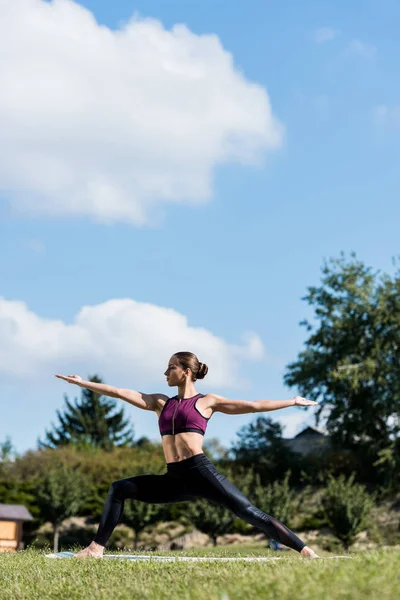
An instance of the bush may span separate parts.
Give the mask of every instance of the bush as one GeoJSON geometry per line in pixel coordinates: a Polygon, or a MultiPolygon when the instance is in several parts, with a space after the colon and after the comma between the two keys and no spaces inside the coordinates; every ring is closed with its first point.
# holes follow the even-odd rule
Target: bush
{"type": "Polygon", "coordinates": [[[289,527],[294,513],[294,491],[289,484],[290,471],[288,471],[282,481],[276,481],[268,485],[262,485],[259,474],[255,476],[254,485],[250,498],[254,505],[258,508],[282,522],[289,527]]]}
{"type": "Polygon", "coordinates": [[[342,542],[347,552],[349,547],[354,543],[356,535],[365,528],[368,517],[374,504],[373,500],[363,485],[354,483],[354,473],[348,480],[342,475],[337,478],[330,476],[329,484],[322,499],[322,503],[327,521],[334,534],[342,542]]]}

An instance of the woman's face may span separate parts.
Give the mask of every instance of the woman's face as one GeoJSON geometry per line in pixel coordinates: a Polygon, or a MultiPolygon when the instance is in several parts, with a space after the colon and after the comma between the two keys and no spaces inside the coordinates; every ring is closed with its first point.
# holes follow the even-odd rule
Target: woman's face
{"type": "Polygon", "coordinates": [[[164,374],[166,375],[168,385],[171,387],[173,386],[177,386],[185,381],[186,377],[185,373],[178,360],[176,357],[172,356],[168,363],[168,366],[164,374]]]}
{"type": "Polygon", "coordinates": [[[167,369],[164,374],[167,379],[168,385],[171,387],[185,383],[187,378],[190,374],[190,369],[186,369],[186,373],[180,364],[176,356],[172,356],[169,360],[167,369]]]}

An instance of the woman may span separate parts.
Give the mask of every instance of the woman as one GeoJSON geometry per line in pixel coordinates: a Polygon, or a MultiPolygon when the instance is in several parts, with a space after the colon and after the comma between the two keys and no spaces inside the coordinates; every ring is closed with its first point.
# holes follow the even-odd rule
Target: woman
{"type": "Polygon", "coordinates": [[[153,411],[157,414],[167,468],[167,472],[162,475],[142,475],[114,482],[110,487],[96,536],[89,546],[74,556],[79,557],[101,557],[108,540],[121,518],[125,499],[132,499],[152,503],[169,503],[204,498],[225,507],[242,519],[263,531],[268,536],[297,551],[304,557],[317,558],[319,557],[282,523],[258,509],[230,482],[220,474],[203,452],[202,443],[208,421],[215,412],[227,414],[244,414],[276,410],[291,406],[311,406],[317,403],[297,396],[290,400],[260,400],[256,401],[230,400],[215,394],[198,394],[195,388],[196,380],[204,378],[208,371],[207,365],[199,362],[197,357],[189,352],[178,352],[171,357],[165,374],[169,387],[178,387],[178,395],[171,398],[162,394],[147,394],[82,380],[79,376],[55,376],[68,382],[110,397],[119,398],[141,409],[153,411]]]}

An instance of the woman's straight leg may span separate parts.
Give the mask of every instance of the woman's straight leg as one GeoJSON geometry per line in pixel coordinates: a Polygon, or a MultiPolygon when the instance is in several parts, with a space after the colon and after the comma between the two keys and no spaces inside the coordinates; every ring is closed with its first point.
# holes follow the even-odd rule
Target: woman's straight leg
{"type": "Polygon", "coordinates": [[[193,490],[197,495],[223,506],[230,510],[240,518],[264,532],[269,537],[299,552],[307,545],[299,538],[287,527],[282,523],[273,517],[265,513],[252,504],[249,499],[215,468],[211,461],[207,461],[200,465],[196,476],[191,476],[195,483],[193,490]]]}

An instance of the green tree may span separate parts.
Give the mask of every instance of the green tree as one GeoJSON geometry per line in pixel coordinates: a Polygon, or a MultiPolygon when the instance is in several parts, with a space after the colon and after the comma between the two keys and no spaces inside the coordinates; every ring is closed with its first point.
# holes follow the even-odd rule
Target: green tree
{"type": "Polygon", "coordinates": [[[223,507],[202,499],[188,503],[185,511],[185,515],[199,531],[208,534],[212,539],[215,547],[217,544],[217,537],[226,533],[231,529],[236,517],[231,511],[223,507]]]}
{"type": "Polygon", "coordinates": [[[290,449],[286,446],[282,436],[282,426],[268,417],[259,417],[254,420],[240,429],[237,434],[238,439],[233,445],[231,450],[238,465],[245,466],[252,469],[262,475],[264,481],[271,481],[281,474],[290,469],[297,470],[298,459],[290,449]]]}
{"type": "Polygon", "coordinates": [[[339,447],[352,449],[363,446],[365,452],[376,456],[379,451],[389,446],[392,440],[398,438],[400,431],[400,364],[398,359],[400,344],[400,272],[391,277],[374,272],[352,254],[350,261],[342,254],[339,259],[331,259],[323,265],[321,286],[309,288],[305,299],[314,310],[314,318],[312,322],[305,320],[301,323],[310,335],[296,361],[288,365],[284,382],[290,386],[296,386],[302,395],[319,401],[320,405],[317,415],[317,424],[323,414],[327,418],[326,427],[339,447]]]}
{"type": "MultiPolygon", "coordinates": [[[[93,446],[109,451],[116,446],[127,446],[133,444],[133,430],[129,422],[125,417],[123,408],[117,411],[117,403],[115,399],[106,397],[87,389],[83,389],[80,402],[76,397],[74,404],[65,396],[66,407],[63,413],[57,409],[59,425],[53,427],[53,431],[46,431],[44,441],[39,441],[39,448],[55,448],[71,444],[77,445],[83,448],[93,446]]],[[[97,383],[103,383],[99,377],[93,376],[88,380],[97,383]]]]}
{"type": "Polygon", "coordinates": [[[218,438],[210,438],[206,440],[205,439],[203,447],[205,452],[212,462],[216,462],[227,459],[228,457],[229,450],[223,446],[218,438]]]}
{"type": "Polygon", "coordinates": [[[331,476],[328,486],[322,499],[322,503],[326,519],[334,534],[343,544],[346,552],[354,542],[357,534],[365,528],[370,513],[374,503],[363,485],[354,482],[354,473],[347,481],[343,475],[336,478],[331,476]]]}
{"type": "Polygon", "coordinates": [[[40,515],[45,521],[49,521],[53,528],[53,544],[54,552],[58,552],[58,548],[60,528],[63,521],[68,518],[76,515],[83,504],[86,491],[86,486],[83,477],[78,470],[67,467],[64,464],[57,467],[53,466],[45,476],[40,486],[37,491],[37,500],[40,511],[40,515]]]}
{"type": "Polygon", "coordinates": [[[381,498],[388,495],[395,493],[398,489],[400,481],[400,439],[397,439],[385,448],[379,451],[377,455],[377,458],[373,465],[375,467],[381,483],[378,492],[381,498]]]}
{"type": "Polygon", "coordinates": [[[16,453],[10,437],[8,435],[5,440],[5,441],[0,443],[0,462],[7,462],[11,460],[12,460],[12,458],[16,456],[16,453]]]}

